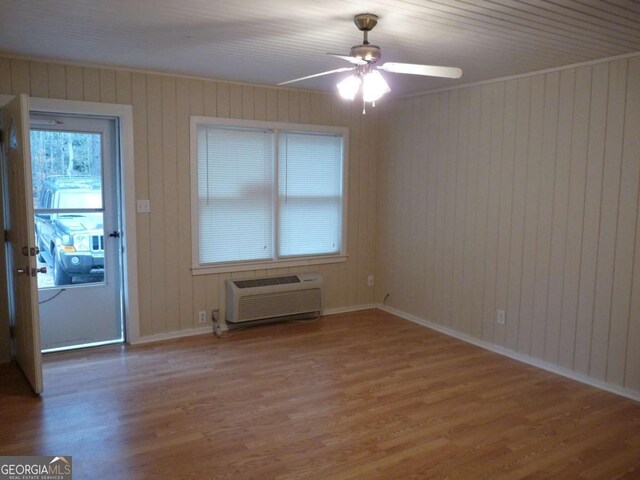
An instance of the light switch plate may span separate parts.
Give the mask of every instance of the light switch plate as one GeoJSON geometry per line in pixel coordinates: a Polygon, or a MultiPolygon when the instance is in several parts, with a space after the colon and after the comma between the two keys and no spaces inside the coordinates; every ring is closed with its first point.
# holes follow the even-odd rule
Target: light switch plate
{"type": "Polygon", "coordinates": [[[142,199],[144,200],[137,200],[137,213],[150,213],[150,200],[146,199],[142,199]]]}

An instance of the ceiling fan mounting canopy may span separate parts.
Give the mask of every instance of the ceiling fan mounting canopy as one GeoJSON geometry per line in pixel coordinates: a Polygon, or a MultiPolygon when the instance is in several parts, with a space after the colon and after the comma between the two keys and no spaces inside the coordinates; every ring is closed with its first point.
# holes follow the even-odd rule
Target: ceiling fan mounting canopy
{"type": "Polygon", "coordinates": [[[372,30],[376,25],[378,21],[378,16],[374,14],[368,13],[359,14],[354,16],[354,22],[357,27],[360,31],[367,32],[372,30]]]}

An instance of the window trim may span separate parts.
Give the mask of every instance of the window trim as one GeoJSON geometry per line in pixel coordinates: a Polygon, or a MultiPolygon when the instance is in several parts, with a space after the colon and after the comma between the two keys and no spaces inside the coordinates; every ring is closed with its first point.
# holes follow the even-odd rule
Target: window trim
{"type": "MultiPolygon", "coordinates": [[[[279,122],[247,120],[202,116],[190,116],[190,173],[192,256],[192,275],[200,275],[218,273],[293,267],[346,262],[348,258],[347,247],[348,208],[349,136],[349,129],[345,127],[279,122]],[[198,153],[197,130],[200,125],[204,125],[272,130],[275,134],[280,131],[341,135],[343,140],[342,185],[342,224],[341,249],[338,254],[312,255],[278,258],[270,260],[245,261],[211,264],[201,264],[199,260],[199,206],[197,186],[198,182],[198,153]]],[[[273,182],[274,194],[274,216],[273,220],[274,238],[274,255],[279,254],[277,225],[279,216],[278,195],[278,143],[276,138],[274,144],[274,178],[273,182]]]]}

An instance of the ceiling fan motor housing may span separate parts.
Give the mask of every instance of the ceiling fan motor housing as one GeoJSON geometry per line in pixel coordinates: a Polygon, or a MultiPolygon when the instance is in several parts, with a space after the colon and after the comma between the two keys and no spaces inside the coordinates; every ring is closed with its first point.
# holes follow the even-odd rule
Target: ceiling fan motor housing
{"type": "Polygon", "coordinates": [[[368,44],[364,44],[351,47],[350,56],[352,57],[359,58],[366,61],[370,64],[376,63],[380,60],[381,56],[381,50],[379,46],[368,44]]]}

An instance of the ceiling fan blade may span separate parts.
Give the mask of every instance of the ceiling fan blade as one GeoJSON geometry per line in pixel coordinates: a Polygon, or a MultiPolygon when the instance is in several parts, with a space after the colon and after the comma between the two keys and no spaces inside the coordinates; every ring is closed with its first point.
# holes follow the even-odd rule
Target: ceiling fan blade
{"type": "Polygon", "coordinates": [[[316,77],[322,76],[330,74],[343,72],[350,71],[355,69],[355,67],[344,67],[337,69],[333,70],[319,73],[303,77],[298,78],[291,80],[279,83],[276,85],[284,85],[293,83],[316,77]]]}
{"type": "Polygon", "coordinates": [[[366,61],[360,58],[352,57],[352,56],[336,54],[329,53],[327,54],[347,61],[353,64],[358,65],[363,65],[367,63],[366,61]]]}
{"type": "Polygon", "coordinates": [[[399,63],[388,62],[378,67],[378,68],[388,72],[405,74],[409,74],[429,76],[449,78],[453,78],[455,79],[460,78],[462,74],[462,69],[455,67],[432,66],[426,65],[399,63]]]}

